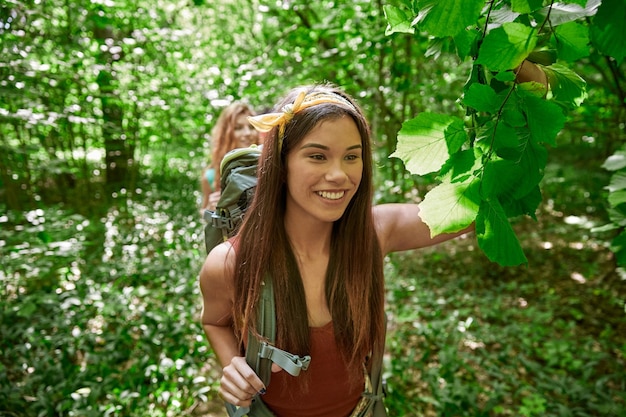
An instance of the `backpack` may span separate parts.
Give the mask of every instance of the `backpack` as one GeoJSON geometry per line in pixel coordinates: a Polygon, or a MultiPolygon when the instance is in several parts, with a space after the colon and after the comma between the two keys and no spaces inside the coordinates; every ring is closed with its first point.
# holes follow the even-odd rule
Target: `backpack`
{"type": "MultiPolygon", "coordinates": [[[[220,183],[222,192],[215,211],[205,210],[203,216],[207,223],[205,227],[205,244],[207,253],[216,246],[236,234],[251,203],[256,189],[257,180],[256,173],[262,146],[253,145],[249,147],[234,149],[226,154],[220,164],[221,179],[220,183]]],[[[257,331],[265,340],[261,340],[251,332],[248,333],[248,344],[246,348],[246,361],[267,387],[270,382],[272,362],[293,376],[298,376],[301,370],[306,370],[311,360],[310,356],[300,356],[289,353],[274,346],[276,329],[276,322],[273,287],[271,277],[265,279],[258,307],[258,316],[257,331]]],[[[386,417],[386,413],[382,400],[384,396],[382,377],[383,352],[373,352],[372,363],[370,392],[363,395],[362,409],[355,411],[351,417],[373,416],[378,417],[386,417]]],[[[266,407],[261,398],[257,396],[251,407],[238,407],[225,402],[226,409],[230,417],[272,417],[273,413],[266,407]]]]}
{"type": "Polygon", "coordinates": [[[205,210],[202,217],[207,221],[204,230],[206,252],[208,253],[216,246],[236,234],[243,220],[244,215],[252,201],[257,182],[256,171],[262,146],[252,145],[250,147],[233,149],[224,156],[220,164],[221,179],[220,177],[221,194],[215,210],[205,210]]]}

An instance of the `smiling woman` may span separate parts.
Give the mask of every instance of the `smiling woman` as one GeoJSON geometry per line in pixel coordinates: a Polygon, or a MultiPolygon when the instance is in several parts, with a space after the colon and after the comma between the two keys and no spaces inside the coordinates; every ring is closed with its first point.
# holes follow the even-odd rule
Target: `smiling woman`
{"type": "Polygon", "coordinates": [[[202,321],[205,332],[223,367],[220,394],[225,401],[236,406],[251,407],[249,415],[306,416],[385,416],[385,409],[376,393],[378,378],[369,375],[381,365],[374,360],[384,348],[385,331],[383,257],[387,253],[432,245],[465,232],[431,238],[429,229],[420,219],[418,206],[414,204],[389,204],[373,207],[372,152],[369,127],[362,112],[353,99],[332,85],[295,88],[276,108],[276,112],[250,118],[252,124],[267,135],[260,164],[257,192],[238,236],[216,247],[207,257],[200,275],[200,284],[204,301],[202,321]],[[265,384],[243,357],[249,334],[263,338],[257,327],[259,301],[268,283],[273,287],[276,325],[276,347],[300,357],[312,357],[308,369],[295,378],[275,364],[270,384],[265,384]]]}

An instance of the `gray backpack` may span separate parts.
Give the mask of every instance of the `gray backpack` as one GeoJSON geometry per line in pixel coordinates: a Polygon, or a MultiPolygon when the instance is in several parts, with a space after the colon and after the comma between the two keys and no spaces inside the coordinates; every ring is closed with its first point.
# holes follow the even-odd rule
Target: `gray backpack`
{"type": "Polygon", "coordinates": [[[257,182],[256,172],[260,155],[262,150],[262,146],[253,145],[245,148],[238,148],[230,151],[225,155],[220,164],[221,179],[220,177],[221,194],[215,211],[205,210],[203,214],[206,224],[204,229],[205,239],[205,245],[207,253],[214,247],[235,235],[243,221],[244,216],[252,201],[257,182]]]}

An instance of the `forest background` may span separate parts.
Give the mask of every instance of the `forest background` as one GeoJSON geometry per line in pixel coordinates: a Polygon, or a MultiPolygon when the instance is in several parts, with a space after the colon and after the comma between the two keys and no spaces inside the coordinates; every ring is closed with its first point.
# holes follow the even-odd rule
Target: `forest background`
{"type": "MultiPolygon", "coordinates": [[[[204,257],[199,178],[209,154],[210,131],[223,106],[241,98],[264,112],[291,86],[328,80],[341,86],[358,99],[371,123],[377,156],[376,202],[421,201],[447,177],[440,171],[411,175],[409,157],[390,158],[402,137],[421,140],[425,137],[409,120],[441,121],[439,113],[478,123],[491,133],[486,114],[492,111],[497,124],[503,112],[486,102],[497,96],[485,87],[469,90],[478,63],[499,73],[496,81],[511,86],[510,69],[495,58],[509,51],[477,53],[494,44],[482,37],[486,32],[533,37],[533,45],[520,47],[510,62],[534,52],[562,81],[556,94],[536,102],[516,87],[505,90],[529,103],[558,102],[562,113],[549,108],[539,128],[555,133],[536,153],[543,163],[530,162],[542,196],[520,216],[504,216],[520,243],[485,244],[489,226],[473,235],[431,249],[395,254],[387,259],[389,328],[386,364],[387,404],[390,416],[626,416],[626,284],[623,271],[625,96],[624,61],[626,8],[621,0],[555,2],[529,1],[437,1],[173,0],[5,1],[0,4],[0,261],[0,416],[139,416],[224,415],[216,391],[220,370],[198,324],[200,305],[197,276],[204,257]],[[445,31],[456,24],[472,28],[473,39],[445,31]],[[523,257],[509,258],[519,245],[523,257]]],[[[503,179],[515,170],[500,147],[498,154],[503,179]]],[[[491,151],[476,159],[490,166],[491,151]]]]}

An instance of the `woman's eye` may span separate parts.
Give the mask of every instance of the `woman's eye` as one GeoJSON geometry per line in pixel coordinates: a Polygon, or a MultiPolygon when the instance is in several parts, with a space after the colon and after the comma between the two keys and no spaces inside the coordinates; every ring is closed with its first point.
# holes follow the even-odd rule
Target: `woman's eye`
{"type": "Polygon", "coordinates": [[[316,160],[323,160],[325,159],[324,155],[320,154],[314,154],[309,156],[311,157],[309,158],[316,160]]]}

